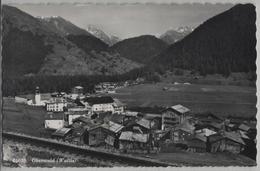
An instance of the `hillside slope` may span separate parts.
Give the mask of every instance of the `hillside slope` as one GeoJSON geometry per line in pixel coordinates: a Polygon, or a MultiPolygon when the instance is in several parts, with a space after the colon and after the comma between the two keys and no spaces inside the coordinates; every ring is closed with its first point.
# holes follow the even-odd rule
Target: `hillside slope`
{"type": "Polygon", "coordinates": [[[98,42],[90,42],[91,46],[88,48],[93,51],[89,53],[71,41],[68,40],[60,30],[43,22],[39,19],[32,16],[14,7],[3,5],[3,72],[5,76],[21,76],[30,74],[57,75],[100,75],[104,74],[106,75],[121,74],[141,66],[137,63],[114,54],[101,53],[94,49],[91,48],[97,47],[100,45],[94,45],[98,42]]]}
{"type": "Polygon", "coordinates": [[[146,64],[152,59],[152,57],[158,54],[167,47],[167,44],[154,36],[149,35],[145,35],[143,36],[142,36],[126,39],[117,43],[111,47],[111,50],[117,52],[122,56],[131,60],[146,64]]]}
{"type": "Polygon", "coordinates": [[[243,5],[239,4],[230,9],[208,20],[195,29],[192,33],[187,36],[182,40],[170,46],[159,55],[154,58],[152,62],[154,66],[160,64],[167,69],[180,68],[199,71],[202,74],[207,74],[218,73],[227,75],[231,72],[247,72],[256,70],[255,59],[256,61],[256,35],[255,37],[256,29],[255,23],[256,19],[256,14],[254,5],[250,4],[243,5]]]}
{"type": "Polygon", "coordinates": [[[84,35],[93,36],[93,35],[85,30],[80,28],[69,21],[59,16],[54,16],[52,17],[38,17],[36,18],[43,22],[42,23],[50,27],[54,27],[53,31],[55,29],[59,31],[59,33],[65,36],[70,34],[71,35],[84,35]]]}

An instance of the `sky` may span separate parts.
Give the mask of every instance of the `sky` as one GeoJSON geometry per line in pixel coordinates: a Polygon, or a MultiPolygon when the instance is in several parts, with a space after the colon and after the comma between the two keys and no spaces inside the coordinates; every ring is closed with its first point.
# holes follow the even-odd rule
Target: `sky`
{"type": "MultiPolygon", "coordinates": [[[[14,3],[10,4],[34,16],[42,16],[46,17],[53,16],[60,16],[67,20],[84,29],[89,25],[93,25],[101,29],[106,33],[110,35],[114,35],[123,39],[147,34],[159,36],[169,29],[186,26],[196,27],[208,19],[232,7],[232,4],[201,4],[197,3],[191,4],[155,4],[151,3],[147,4],[115,4],[77,3],[62,3],[64,4],[53,3],[49,4],[25,3],[20,2],[30,2],[30,0],[19,0],[20,4],[14,3]]],[[[5,0],[5,3],[9,3],[14,2],[11,0],[5,0]]]]}

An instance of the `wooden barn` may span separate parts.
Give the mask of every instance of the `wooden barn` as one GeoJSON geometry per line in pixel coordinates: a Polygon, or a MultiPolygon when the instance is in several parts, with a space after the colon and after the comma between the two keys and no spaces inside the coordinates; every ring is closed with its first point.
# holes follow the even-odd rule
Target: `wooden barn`
{"type": "Polygon", "coordinates": [[[244,148],[245,144],[243,140],[241,138],[240,134],[235,132],[223,132],[221,133],[220,133],[209,136],[210,151],[213,152],[223,152],[240,153],[244,148]]]}
{"type": "Polygon", "coordinates": [[[150,132],[154,125],[154,122],[143,118],[139,119],[133,120],[126,125],[124,129],[124,131],[128,131],[144,134],[150,133],[150,132]]]}
{"type": "Polygon", "coordinates": [[[149,136],[148,134],[144,134],[136,133],[129,131],[125,131],[127,132],[122,132],[119,138],[119,149],[123,152],[128,153],[145,153],[149,151],[150,147],[149,140],[149,136]]]}
{"type": "Polygon", "coordinates": [[[57,130],[53,133],[52,134],[52,138],[54,138],[58,140],[66,140],[67,137],[71,135],[72,131],[72,129],[70,128],[62,128],[57,130]]]}
{"type": "Polygon", "coordinates": [[[118,139],[120,135],[120,133],[123,128],[123,126],[119,124],[115,123],[111,121],[109,121],[97,126],[95,126],[93,127],[88,130],[88,135],[89,139],[88,140],[88,144],[91,146],[98,146],[103,145],[117,148],[119,147],[118,143],[118,139]]]}
{"type": "Polygon", "coordinates": [[[201,153],[206,152],[207,148],[207,138],[204,136],[194,135],[192,138],[188,139],[187,144],[188,148],[187,151],[192,152],[196,152],[201,153]]]}

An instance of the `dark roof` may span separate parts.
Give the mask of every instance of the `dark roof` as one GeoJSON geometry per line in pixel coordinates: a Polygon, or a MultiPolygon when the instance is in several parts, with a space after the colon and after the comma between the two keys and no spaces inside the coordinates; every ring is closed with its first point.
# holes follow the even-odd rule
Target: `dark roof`
{"type": "Polygon", "coordinates": [[[53,134],[52,132],[52,136],[56,136],[61,137],[67,136],[65,135],[71,131],[71,128],[63,128],[56,130],[53,134]]]}
{"type": "Polygon", "coordinates": [[[210,126],[214,128],[219,130],[220,129],[222,128],[223,124],[214,122],[212,122],[207,125],[210,126]]]}
{"type": "Polygon", "coordinates": [[[140,134],[134,133],[130,131],[126,131],[128,132],[122,132],[119,138],[119,140],[129,141],[134,142],[138,142],[147,143],[149,138],[149,135],[147,134],[140,134]]]}
{"type": "Polygon", "coordinates": [[[250,129],[250,127],[248,125],[244,124],[240,124],[238,128],[241,130],[245,131],[249,131],[250,129]]]}
{"type": "Polygon", "coordinates": [[[73,102],[78,106],[86,107],[85,106],[80,100],[79,100],[77,99],[73,102]]]}
{"type": "Polygon", "coordinates": [[[102,127],[103,128],[111,131],[112,132],[117,133],[122,130],[122,128],[125,126],[112,122],[113,121],[109,121],[101,125],[102,127]]]}
{"type": "Polygon", "coordinates": [[[147,129],[151,129],[152,125],[153,126],[152,122],[146,119],[142,118],[143,119],[138,120],[136,123],[141,126],[147,129]]]}
{"type": "Polygon", "coordinates": [[[99,104],[113,103],[114,101],[112,97],[108,96],[101,96],[99,97],[86,97],[84,100],[84,102],[88,102],[90,105],[99,104]]]}
{"type": "Polygon", "coordinates": [[[78,117],[74,119],[73,118],[73,122],[79,122],[77,121],[82,122],[86,124],[91,123],[91,120],[90,119],[83,116],[79,116],[81,117],[78,117]]]}
{"type": "Polygon", "coordinates": [[[190,128],[179,126],[181,127],[176,127],[174,131],[174,132],[177,131],[181,130],[182,131],[186,132],[190,134],[193,134],[193,130],[189,129],[190,128]]]}
{"type": "Polygon", "coordinates": [[[245,145],[244,141],[241,139],[241,135],[239,133],[233,132],[223,132],[222,134],[218,133],[219,134],[214,134],[210,136],[209,137],[209,142],[213,143],[220,140],[226,138],[224,139],[228,139],[240,144],[245,145]]]}
{"type": "Polygon", "coordinates": [[[82,136],[88,128],[88,127],[83,126],[85,127],[82,126],[80,127],[74,128],[72,132],[72,135],[73,137],[82,136]]]}
{"type": "Polygon", "coordinates": [[[89,128],[88,131],[90,131],[94,130],[98,128],[102,128],[110,131],[114,133],[117,133],[122,130],[124,126],[113,122],[111,121],[107,121],[109,122],[104,122],[106,123],[96,125],[89,128]]]}
{"type": "Polygon", "coordinates": [[[61,112],[52,113],[54,112],[45,114],[44,118],[46,119],[44,120],[63,120],[64,116],[64,114],[65,113],[61,112]]]}
{"type": "Polygon", "coordinates": [[[122,123],[124,119],[125,116],[118,114],[113,114],[110,119],[110,121],[112,121],[116,123],[122,123]]]}

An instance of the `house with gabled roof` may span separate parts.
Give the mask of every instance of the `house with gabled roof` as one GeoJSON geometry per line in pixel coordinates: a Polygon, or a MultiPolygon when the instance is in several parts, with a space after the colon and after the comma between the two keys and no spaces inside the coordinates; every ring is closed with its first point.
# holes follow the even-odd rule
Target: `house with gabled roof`
{"type": "Polygon", "coordinates": [[[143,153],[148,151],[150,147],[149,144],[149,134],[133,133],[135,132],[128,131],[124,131],[126,132],[122,132],[119,138],[119,149],[123,152],[127,153],[130,152],[139,153],[143,153]]]}
{"type": "Polygon", "coordinates": [[[91,146],[97,146],[104,145],[108,147],[113,147],[118,148],[118,139],[122,130],[124,127],[124,126],[111,121],[105,121],[104,123],[93,127],[88,130],[89,139],[88,140],[88,144],[91,146]]]}
{"type": "Polygon", "coordinates": [[[97,96],[93,97],[87,97],[84,99],[83,99],[82,103],[84,104],[86,108],[91,108],[92,113],[105,112],[109,112],[114,113],[114,106],[113,108],[114,103],[114,99],[112,97],[108,96],[97,96]]]}
{"type": "Polygon", "coordinates": [[[131,131],[137,133],[146,134],[144,133],[149,133],[151,129],[152,129],[155,124],[153,121],[154,120],[148,120],[144,118],[139,118],[141,119],[137,119],[133,120],[126,125],[124,129],[124,131],[131,131]]]}
{"type": "Polygon", "coordinates": [[[190,110],[182,105],[179,104],[174,106],[169,107],[163,111],[162,116],[162,130],[174,127],[176,125],[180,124],[185,120],[187,115],[189,114],[190,110]]]}
{"type": "Polygon", "coordinates": [[[193,137],[194,131],[194,130],[184,125],[180,125],[176,127],[172,130],[171,129],[172,135],[171,139],[173,140],[173,143],[182,143],[186,144],[188,138],[189,139],[192,135],[193,137]]]}
{"type": "Polygon", "coordinates": [[[71,134],[72,130],[71,128],[64,128],[66,127],[58,129],[53,133],[52,134],[52,138],[54,138],[60,140],[65,140],[67,136],[69,136],[71,134]]]}
{"type": "Polygon", "coordinates": [[[64,127],[65,122],[64,119],[64,113],[62,112],[57,113],[51,112],[49,112],[45,114],[44,119],[44,124],[46,129],[51,129],[56,130],[64,127]]]}
{"type": "Polygon", "coordinates": [[[240,153],[244,148],[245,144],[243,140],[242,139],[240,134],[236,132],[231,132],[221,131],[220,133],[214,134],[208,137],[209,138],[210,150],[212,152],[225,152],[240,153]]]}
{"type": "Polygon", "coordinates": [[[187,147],[188,147],[187,151],[192,152],[206,152],[207,148],[207,137],[199,135],[198,136],[197,134],[193,136],[187,140],[187,147]]]}

